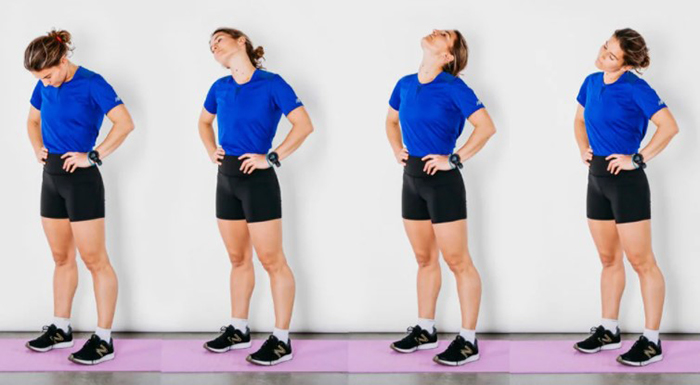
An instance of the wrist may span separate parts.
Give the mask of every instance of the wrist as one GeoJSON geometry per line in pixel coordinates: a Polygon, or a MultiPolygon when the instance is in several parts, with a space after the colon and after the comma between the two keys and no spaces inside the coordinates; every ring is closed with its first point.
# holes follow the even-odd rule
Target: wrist
{"type": "Polygon", "coordinates": [[[265,158],[267,162],[270,167],[276,166],[277,167],[281,167],[280,159],[278,153],[274,151],[272,151],[265,156],[265,158]]]}

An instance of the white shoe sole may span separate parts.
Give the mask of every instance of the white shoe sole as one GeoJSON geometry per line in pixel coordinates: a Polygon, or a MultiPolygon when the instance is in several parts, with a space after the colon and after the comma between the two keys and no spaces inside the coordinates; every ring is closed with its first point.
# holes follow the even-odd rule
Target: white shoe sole
{"type": "Polygon", "coordinates": [[[60,349],[69,348],[74,346],[74,341],[72,340],[55,344],[50,346],[46,348],[37,348],[32,346],[28,343],[25,344],[26,347],[31,350],[37,352],[46,352],[50,351],[54,349],[60,349]]]}
{"type": "Polygon", "coordinates": [[[574,345],[574,347],[577,351],[588,354],[592,354],[597,353],[601,351],[613,350],[621,348],[622,344],[621,342],[620,342],[612,344],[608,344],[596,349],[583,349],[579,347],[577,346],[579,345],[574,345]]]}
{"type": "Polygon", "coordinates": [[[629,366],[640,367],[646,366],[653,363],[661,361],[664,355],[660,354],[646,361],[640,362],[636,362],[628,361],[624,360],[619,357],[618,357],[617,361],[622,364],[629,366]]]}
{"type": "Polygon", "coordinates": [[[93,361],[77,359],[71,355],[68,359],[72,362],[83,365],[96,365],[103,362],[112,360],[115,358],[115,354],[111,353],[104,356],[97,360],[91,360],[93,361]]]}
{"type": "Polygon", "coordinates": [[[436,341],[437,342],[423,344],[419,345],[416,347],[412,349],[401,349],[397,347],[393,344],[390,347],[394,350],[401,353],[412,353],[418,350],[427,350],[434,349],[438,347],[438,342],[436,341]]]}
{"type": "Polygon", "coordinates": [[[284,356],[277,360],[273,361],[261,361],[253,359],[249,356],[246,358],[246,362],[247,361],[254,364],[262,366],[272,366],[288,361],[292,360],[293,356],[293,354],[289,354],[289,355],[284,356]]]}
{"type": "Polygon", "coordinates": [[[480,357],[479,354],[475,354],[466,359],[467,360],[453,362],[451,361],[446,361],[439,359],[436,355],[434,358],[434,362],[444,365],[451,366],[459,366],[472,362],[479,360],[480,357]]]}
{"type": "Polygon", "coordinates": [[[222,349],[217,349],[209,347],[205,342],[204,347],[204,348],[209,351],[216,353],[223,353],[227,352],[231,350],[236,350],[250,348],[252,345],[252,341],[247,342],[235,344],[226,348],[222,349]]]}

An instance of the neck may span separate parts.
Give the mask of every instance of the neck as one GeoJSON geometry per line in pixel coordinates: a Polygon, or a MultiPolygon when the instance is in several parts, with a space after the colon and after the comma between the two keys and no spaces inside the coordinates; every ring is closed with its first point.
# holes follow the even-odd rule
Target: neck
{"type": "Polygon", "coordinates": [[[69,81],[72,80],[72,79],[77,71],[78,68],[79,67],[71,62],[68,62],[66,77],[64,81],[63,80],[64,83],[69,81]]]}
{"type": "Polygon", "coordinates": [[[613,83],[619,79],[623,74],[627,72],[626,70],[622,69],[620,69],[620,70],[612,72],[604,72],[604,83],[609,84],[613,83]]]}
{"type": "Polygon", "coordinates": [[[239,55],[234,55],[229,63],[229,68],[234,79],[238,84],[244,84],[250,80],[256,68],[255,68],[246,54],[237,54],[239,55]]]}
{"type": "Polygon", "coordinates": [[[418,76],[419,82],[424,83],[428,83],[435,79],[442,72],[442,63],[437,60],[433,56],[429,55],[425,55],[422,61],[419,69],[418,76]]]}

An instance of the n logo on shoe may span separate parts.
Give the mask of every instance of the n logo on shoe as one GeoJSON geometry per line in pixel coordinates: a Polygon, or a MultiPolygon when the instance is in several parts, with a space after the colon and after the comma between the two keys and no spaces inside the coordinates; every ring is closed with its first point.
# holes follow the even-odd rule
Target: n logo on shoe
{"type": "Polygon", "coordinates": [[[471,348],[467,347],[466,347],[460,351],[466,357],[467,357],[472,354],[473,354],[473,350],[471,348]]]}
{"type": "Polygon", "coordinates": [[[652,358],[656,353],[655,349],[651,346],[644,350],[644,354],[649,358],[652,358]]]}
{"type": "Polygon", "coordinates": [[[421,335],[415,339],[417,340],[416,341],[420,343],[425,343],[429,341],[428,337],[425,335],[421,335]]]}
{"type": "Polygon", "coordinates": [[[282,355],[286,354],[286,351],[283,346],[278,346],[278,347],[273,350],[273,352],[278,356],[276,357],[281,358],[282,356],[282,355]]]}
{"type": "Polygon", "coordinates": [[[600,339],[601,342],[606,343],[610,343],[612,342],[612,338],[609,335],[605,335],[604,337],[600,339]]]}
{"type": "Polygon", "coordinates": [[[55,343],[61,342],[65,340],[64,339],[58,332],[56,335],[51,337],[51,340],[55,343]]]}
{"type": "Polygon", "coordinates": [[[96,350],[97,353],[102,357],[106,354],[108,353],[108,348],[104,345],[100,345],[96,350]]]}
{"type": "Polygon", "coordinates": [[[242,342],[242,338],[240,336],[236,335],[232,336],[234,337],[228,337],[229,341],[232,343],[237,343],[242,342]]]}

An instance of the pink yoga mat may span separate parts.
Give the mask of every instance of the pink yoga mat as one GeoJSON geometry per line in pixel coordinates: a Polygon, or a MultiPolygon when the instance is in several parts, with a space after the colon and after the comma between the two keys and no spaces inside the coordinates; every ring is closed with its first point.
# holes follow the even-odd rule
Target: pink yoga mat
{"type": "Polygon", "coordinates": [[[220,353],[212,353],[203,348],[204,340],[162,340],[163,351],[162,356],[162,372],[343,372],[347,372],[348,354],[347,341],[337,340],[299,340],[292,340],[293,360],[270,367],[263,367],[248,363],[245,359],[249,354],[256,351],[262,344],[263,340],[254,340],[251,348],[220,353]]]}
{"type": "Polygon", "coordinates": [[[349,358],[348,372],[353,373],[397,373],[420,372],[509,372],[509,341],[493,340],[479,341],[480,360],[457,367],[446,366],[433,362],[433,356],[445,350],[451,341],[440,341],[438,349],[419,351],[408,354],[399,353],[390,349],[391,340],[350,340],[349,345],[349,358]]]}
{"type": "Polygon", "coordinates": [[[140,371],[159,372],[161,365],[161,341],[157,340],[135,339],[126,339],[114,340],[115,352],[115,359],[98,365],[90,366],[75,364],[67,359],[71,353],[79,350],[86,340],[76,340],[74,347],[41,353],[31,351],[24,346],[27,340],[13,339],[0,339],[0,372],[36,372],[59,371],[140,371]]]}
{"type": "Polygon", "coordinates": [[[548,340],[550,341],[511,341],[511,362],[510,367],[511,373],[523,374],[528,373],[700,373],[700,341],[674,341],[666,340],[662,341],[664,360],[644,367],[631,367],[620,364],[616,361],[616,357],[625,352],[633,345],[634,341],[623,341],[621,349],[600,352],[595,354],[584,354],[573,349],[574,341],[548,340]]]}

